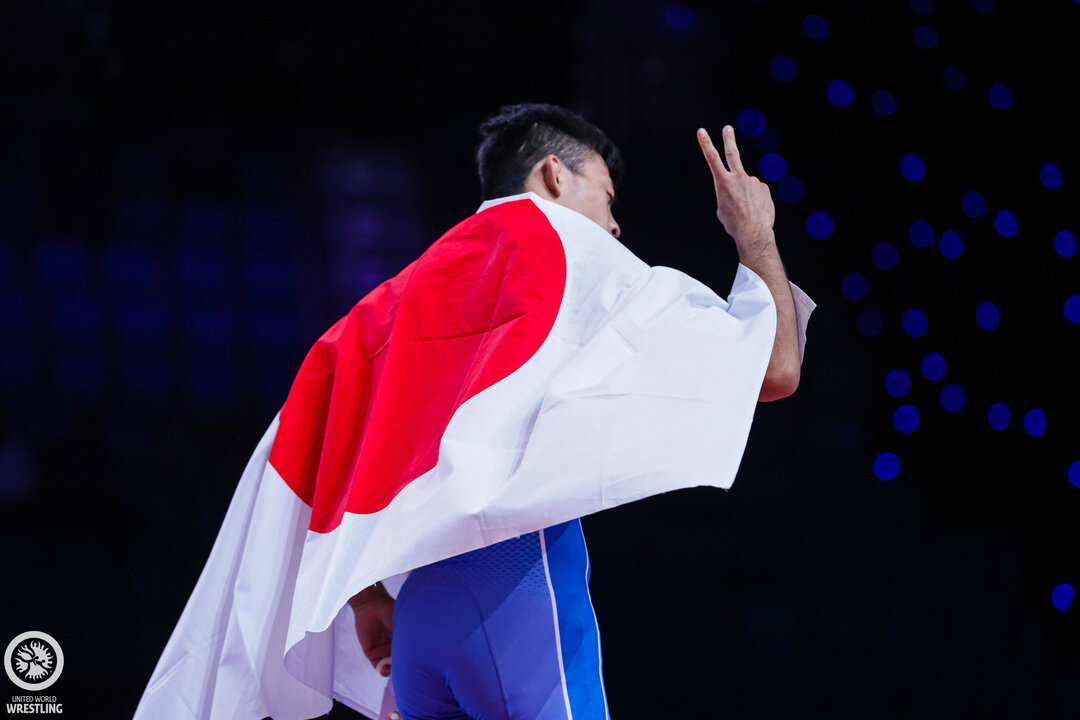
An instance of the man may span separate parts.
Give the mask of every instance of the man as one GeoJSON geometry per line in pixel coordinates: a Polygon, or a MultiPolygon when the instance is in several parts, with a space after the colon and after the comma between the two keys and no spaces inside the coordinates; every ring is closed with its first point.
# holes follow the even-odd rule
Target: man
{"type": "MultiPolygon", "coordinates": [[[[389,657],[394,656],[393,682],[402,715],[409,719],[608,718],[602,680],[599,635],[587,589],[589,564],[578,519],[413,570],[395,602],[380,584],[351,597],[357,634],[368,660],[385,675],[390,675],[389,657]]],[[[544,104],[507,107],[481,127],[483,138],[477,157],[486,208],[503,197],[529,193],[578,212],[618,239],[621,230],[612,213],[616,177],[622,172],[618,151],[602,132],[568,110],[544,104]]],[[[714,179],[718,217],[735,241],[741,263],[766,280],[778,312],[776,336],[758,400],[771,401],[791,395],[798,386],[801,361],[795,305],[772,231],[774,210],[768,187],[744,172],[731,126],[723,127],[727,168],[704,128],[696,135],[714,179]]]]}
{"type": "Polygon", "coordinates": [[[136,719],[301,719],[326,714],[335,698],[375,718],[391,675],[404,718],[606,718],[598,633],[588,594],[588,561],[578,517],[669,490],[700,485],[731,487],[757,403],[786,397],[798,386],[804,325],[814,304],[786,280],[772,232],[773,208],[768,188],[742,169],[731,127],[723,128],[726,165],[704,129],[697,136],[714,179],[719,219],[737,243],[741,264],[727,300],[680,271],[646,265],[620,244],[611,206],[620,170],[617,150],[601,131],[565,109],[547,105],[509,106],[483,125],[478,160],[485,199],[478,212],[452,228],[398,275],[379,286],[320,338],[304,360],[280,413],[275,417],[244,471],[206,566],[136,710],[136,719]]]}

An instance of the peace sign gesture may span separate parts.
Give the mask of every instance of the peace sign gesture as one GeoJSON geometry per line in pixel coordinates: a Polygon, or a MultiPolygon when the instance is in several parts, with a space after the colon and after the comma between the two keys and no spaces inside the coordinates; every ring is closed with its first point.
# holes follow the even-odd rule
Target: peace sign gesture
{"type": "Polygon", "coordinates": [[[775,209],[769,187],[757,178],[746,173],[742,165],[732,126],[725,125],[722,132],[727,168],[705,129],[699,129],[697,133],[698,140],[712,173],[717,200],[717,216],[726,230],[735,240],[741,252],[746,244],[755,245],[764,242],[774,242],[772,229],[775,218],[775,209]]]}

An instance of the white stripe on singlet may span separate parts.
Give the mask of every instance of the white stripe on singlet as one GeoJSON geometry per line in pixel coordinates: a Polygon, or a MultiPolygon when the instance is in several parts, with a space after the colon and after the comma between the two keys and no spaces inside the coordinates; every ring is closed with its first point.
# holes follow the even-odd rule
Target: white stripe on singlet
{"type": "Polygon", "coordinates": [[[558,613],[555,595],[548,564],[545,534],[542,528],[539,533],[545,576],[549,591],[552,607],[557,654],[561,681],[567,716],[567,720],[573,720],[562,653],[558,613]]]}

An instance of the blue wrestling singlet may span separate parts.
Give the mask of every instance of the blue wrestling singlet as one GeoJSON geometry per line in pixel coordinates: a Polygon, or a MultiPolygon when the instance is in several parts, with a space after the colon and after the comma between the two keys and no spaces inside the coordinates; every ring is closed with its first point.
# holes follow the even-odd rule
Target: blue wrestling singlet
{"type": "Polygon", "coordinates": [[[398,708],[406,720],[607,720],[608,714],[603,685],[598,627],[588,591],[589,563],[579,520],[574,520],[413,570],[398,594],[394,612],[392,680],[398,708]]]}

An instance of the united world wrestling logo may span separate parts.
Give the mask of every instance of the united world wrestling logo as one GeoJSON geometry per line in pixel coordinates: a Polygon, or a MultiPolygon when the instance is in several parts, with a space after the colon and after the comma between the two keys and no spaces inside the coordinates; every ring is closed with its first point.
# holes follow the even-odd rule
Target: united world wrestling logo
{"type": "Polygon", "coordinates": [[[64,659],[59,643],[51,636],[46,633],[38,631],[28,631],[17,636],[8,645],[4,657],[4,668],[10,680],[20,688],[30,691],[38,691],[46,689],[58,680],[63,669],[64,659]]]}

